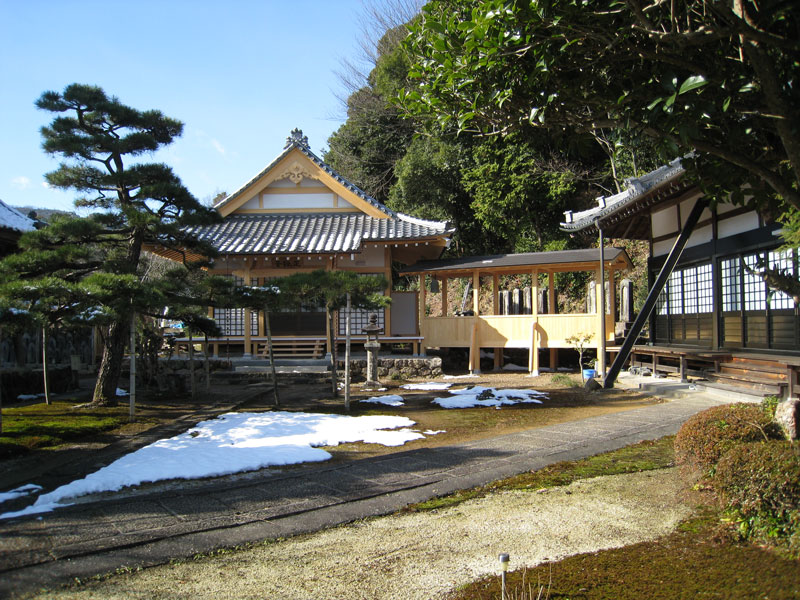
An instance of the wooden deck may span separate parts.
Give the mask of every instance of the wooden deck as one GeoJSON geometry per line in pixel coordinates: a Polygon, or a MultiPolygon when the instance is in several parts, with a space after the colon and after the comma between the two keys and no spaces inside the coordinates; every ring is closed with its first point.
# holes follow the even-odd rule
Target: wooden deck
{"type": "Polygon", "coordinates": [[[794,397],[800,371],[800,356],[742,351],[708,351],[676,346],[634,346],[631,355],[631,367],[648,368],[655,372],[677,373],[684,382],[690,374],[706,380],[713,386],[732,391],[744,391],[756,395],[773,395],[781,397],[794,397]]]}

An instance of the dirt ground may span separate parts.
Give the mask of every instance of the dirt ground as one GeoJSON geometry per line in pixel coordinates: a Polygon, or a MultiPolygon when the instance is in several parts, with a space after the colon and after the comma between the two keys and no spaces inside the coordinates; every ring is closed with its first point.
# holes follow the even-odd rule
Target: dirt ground
{"type": "Polygon", "coordinates": [[[497,572],[499,552],[510,553],[512,570],[575,554],[635,543],[665,535],[690,511],[681,501],[681,485],[675,468],[662,470],[581,480],[569,486],[538,491],[497,493],[450,508],[428,512],[400,514],[364,521],[300,537],[268,542],[251,549],[229,551],[212,556],[115,576],[80,587],[39,593],[35,598],[83,599],[96,598],[255,598],[306,599],[310,598],[365,599],[415,599],[446,598],[448,592],[484,575],[497,572]]]}

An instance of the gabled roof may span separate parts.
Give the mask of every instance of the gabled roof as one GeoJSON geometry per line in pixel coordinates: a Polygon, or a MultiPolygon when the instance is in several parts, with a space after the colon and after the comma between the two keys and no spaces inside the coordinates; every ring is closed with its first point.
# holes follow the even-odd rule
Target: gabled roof
{"type": "Polygon", "coordinates": [[[301,130],[295,128],[287,139],[283,152],[272,161],[261,171],[238,189],[215,205],[214,207],[225,215],[225,208],[234,203],[254,185],[272,170],[295,149],[299,151],[333,180],[360,199],[387,216],[392,218],[397,214],[361,189],[341,176],[331,167],[310,150],[307,137],[303,135],[301,130]]]}
{"type": "Polygon", "coordinates": [[[643,232],[644,228],[649,231],[649,215],[643,215],[641,211],[658,201],[665,194],[675,194],[683,192],[691,186],[681,180],[685,172],[679,158],[641,177],[626,179],[626,189],[616,195],[597,198],[597,207],[578,212],[565,211],[565,221],[560,224],[561,229],[568,232],[578,232],[596,227],[597,220],[601,222],[604,230],[608,229],[607,234],[613,237],[630,237],[647,239],[643,232]],[[643,227],[636,227],[638,220],[642,220],[643,227]],[[624,231],[635,235],[620,235],[624,231]]]}
{"type": "Polygon", "coordinates": [[[354,253],[362,251],[364,242],[390,243],[397,248],[392,258],[405,263],[439,256],[449,242],[449,237],[456,230],[449,223],[419,219],[391,210],[337,173],[310,150],[307,138],[296,128],[291,133],[283,152],[256,176],[215,206],[225,218],[221,223],[188,228],[188,233],[214,246],[221,254],[247,254],[270,255],[354,253]],[[242,208],[263,190],[286,178],[299,186],[305,177],[310,177],[340,196],[348,203],[344,210],[334,208],[264,209],[242,208]]]}
{"type": "Polygon", "coordinates": [[[285,214],[231,215],[218,224],[188,228],[200,240],[210,243],[223,254],[274,254],[278,255],[306,253],[348,253],[360,251],[363,242],[414,242],[439,240],[442,236],[451,234],[454,230],[445,223],[416,219],[400,213],[393,213],[394,218],[379,219],[360,213],[338,213],[298,214],[285,214]]]}

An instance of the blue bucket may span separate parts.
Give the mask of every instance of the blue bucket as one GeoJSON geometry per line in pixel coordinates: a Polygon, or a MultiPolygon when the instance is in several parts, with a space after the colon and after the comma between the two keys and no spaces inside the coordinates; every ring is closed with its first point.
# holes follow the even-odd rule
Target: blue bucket
{"type": "Polygon", "coordinates": [[[586,380],[594,378],[596,375],[596,370],[594,369],[583,369],[583,376],[586,380]]]}

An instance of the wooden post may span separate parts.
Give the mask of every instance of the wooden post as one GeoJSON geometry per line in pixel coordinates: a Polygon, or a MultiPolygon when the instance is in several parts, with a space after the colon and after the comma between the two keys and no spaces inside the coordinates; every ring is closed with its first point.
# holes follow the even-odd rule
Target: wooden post
{"type": "Polygon", "coordinates": [[[43,383],[45,398],[45,402],[48,406],[51,403],[50,400],[48,378],[47,351],[47,326],[43,326],[42,331],[42,349],[43,383]]]}
{"type": "MultiPolygon", "coordinates": [[[[497,273],[493,273],[492,278],[492,315],[499,315],[499,277],[497,273]]],[[[494,347],[494,370],[498,371],[502,369],[504,359],[503,354],[503,347],[494,347]]]]}
{"type": "Polygon", "coordinates": [[[499,277],[497,273],[493,273],[493,286],[492,301],[493,315],[499,315],[499,277]]]}
{"type": "Polygon", "coordinates": [[[134,313],[131,319],[130,344],[130,360],[129,411],[129,421],[133,423],[135,415],[136,387],[136,318],[134,313]]]}
{"type": "Polygon", "coordinates": [[[197,397],[196,382],[194,364],[194,350],[193,337],[191,328],[188,328],[188,339],[189,341],[188,354],[190,377],[190,382],[191,396],[194,401],[197,397]]]}
{"type": "Polygon", "coordinates": [[[273,343],[269,318],[269,312],[265,309],[264,313],[265,315],[265,324],[267,341],[268,357],[270,363],[273,388],[274,402],[276,407],[280,405],[276,368],[275,367],[273,343]]]}
{"type": "Polygon", "coordinates": [[[345,363],[345,410],[350,411],[350,398],[351,368],[350,364],[351,344],[351,297],[350,293],[347,293],[346,298],[346,312],[345,316],[346,330],[345,363]]]}
{"type": "Polygon", "coordinates": [[[252,355],[251,328],[251,308],[244,308],[244,345],[243,358],[250,358],[252,355]]]}
{"type": "Polygon", "coordinates": [[[479,273],[477,270],[473,272],[473,311],[475,316],[479,316],[479,309],[480,287],[480,278],[479,273]]]}
{"type": "Polygon", "coordinates": [[[529,356],[529,363],[528,368],[530,376],[539,376],[538,351],[538,343],[537,330],[539,309],[538,304],[538,282],[539,274],[538,270],[534,269],[531,274],[532,275],[531,290],[532,301],[531,306],[531,332],[529,356]]]}
{"type": "Polygon", "coordinates": [[[480,374],[480,349],[478,337],[478,322],[476,317],[471,317],[473,321],[471,336],[469,362],[469,370],[470,374],[480,374]]]}
{"type": "Polygon", "coordinates": [[[529,355],[529,366],[528,364],[529,376],[534,377],[539,376],[538,339],[538,316],[533,316],[531,323],[530,350],[529,355]]]}
{"type": "Polygon", "coordinates": [[[441,310],[441,316],[444,317],[448,316],[448,278],[446,277],[442,277],[441,284],[441,299],[442,303],[441,310]]]}
{"type": "Polygon", "coordinates": [[[599,316],[599,327],[597,357],[597,362],[596,367],[601,381],[605,381],[606,371],[606,358],[605,354],[606,344],[606,313],[605,290],[605,272],[604,233],[599,221],[597,221],[597,226],[599,233],[600,258],[597,276],[598,286],[596,287],[597,299],[597,309],[599,316]]]}
{"type": "Polygon", "coordinates": [[[595,299],[597,321],[596,330],[596,342],[597,362],[596,364],[597,376],[602,380],[605,374],[605,361],[604,357],[605,351],[605,342],[604,338],[605,328],[604,291],[601,272],[599,268],[596,272],[595,299]]]}

